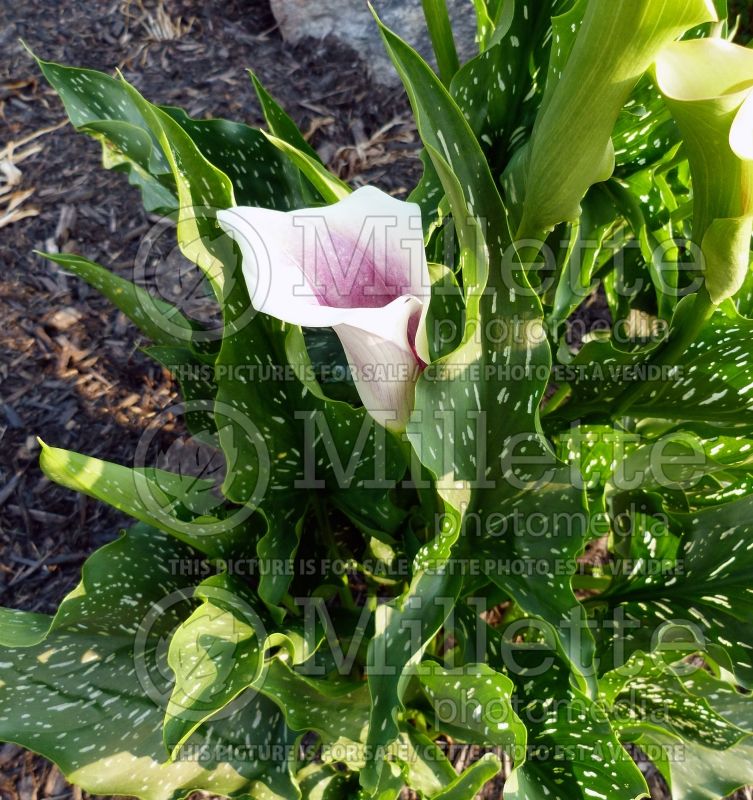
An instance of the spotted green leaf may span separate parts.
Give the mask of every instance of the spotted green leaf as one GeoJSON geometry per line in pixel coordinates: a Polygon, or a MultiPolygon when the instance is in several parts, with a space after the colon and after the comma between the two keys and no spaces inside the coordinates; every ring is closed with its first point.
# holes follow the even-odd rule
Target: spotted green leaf
{"type": "MultiPolygon", "coordinates": [[[[646,366],[654,344],[631,352],[620,348],[609,340],[598,338],[586,344],[571,363],[573,398],[556,416],[579,417],[590,412],[609,413],[617,408],[616,401],[634,381],[642,381],[645,387],[643,394],[630,406],[630,414],[635,416],[710,422],[720,425],[720,430],[738,428],[744,433],[753,419],[751,392],[753,388],[753,361],[748,347],[753,323],[733,313],[717,312],[702,330],[698,338],[674,364],[652,369],[646,366]]],[[[687,300],[678,306],[674,325],[683,325],[690,307],[687,300]]]]}
{"type": "MultiPolygon", "coordinates": [[[[544,66],[547,53],[547,40],[551,30],[551,17],[567,4],[561,0],[546,0],[540,3],[529,0],[497,3],[496,20],[478,21],[487,31],[494,30],[493,36],[487,37],[487,45],[480,54],[461,67],[450,85],[450,90],[489,160],[493,175],[501,173],[515,150],[525,143],[531,131],[542,89],[539,72],[544,66]]],[[[487,4],[479,1],[477,8],[487,4]]],[[[512,205],[514,198],[506,198],[512,205]]]]}
{"type": "MultiPolygon", "coordinates": [[[[753,498],[745,497],[739,500],[689,513],[669,514],[670,527],[681,535],[675,565],[660,571],[640,570],[595,601],[596,607],[603,609],[605,622],[600,628],[602,669],[609,669],[614,651],[609,648],[614,639],[621,639],[620,651],[626,657],[636,650],[648,651],[657,647],[678,628],[688,631],[689,646],[704,651],[732,672],[742,685],[749,686],[753,680],[749,623],[753,604],[751,588],[752,552],[749,523],[753,498]]],[[[632,536],[633,557],[651,563],[654,546],[652,535],[643,536],[639,527],[632,536]]]]}
{"type": "MultiPolygon", "coordinates": [[[[196,590],[195,597],[203,602],[176,630],[170,642],[167,661],[175,677],[175,681],[165,713],[164,739],[167,752],[174,758],[179,756],[180,749],[200,726],[222,712],[226,716],[229,704],[235,701],[235,709],[241,709],[255,698],[252,693],[241,694],[258,679],[262,672],[266,632],[264,624],[250,601],[242,583],[222,575],[204,582],[196,590]]],[[[254,727],[265,727],[259,716],[254,727]]]]}
{"type": "Polygon", "coordinates": [[[546,656],[540,651],[517,648],[515,658],[521,668],[514,677],[519,690],[518,713],[528,731],[527,758],[513,772],[505,787],[505,797],[514,800],[541,800],[554,797],[580,798],[594,800],[611,800],[616,797],[635,800],[648,794],[647,786],[640,772],[620,743],[603,710],[594,702],[571,686],[567,672],[560,663],[546,663],[546,656]]]}
{"type": "Polygon", "coordinates": [[[202,156],[231,180],[236,204],[278,209],[284,211],[300,207],[303,203],[300,175],[295,167],[271,145],[261,130],[243,124],[220,119],[196,120],[189,117],[182,109],[166,107],[161,109],[178,123],[186,132],[202,156]]]}
{"type": "Polygon", "coordinates": [[[616,167],[615,174],[623,178],[660,160],[680,142],[679,131],[651,76],[646,74],[641,79],[618,117],[612,137],[615,150],[616,167]]]}
{"type": "MultiPolygon", "coordinates": [[[[353,770],[361,769],[366,761],[365,745],[369,719],[370,697],[365,683],[340,675],[311,675],[306,663],[295,669],[287,661],[276,658],[271,660],[256,685],[257,690],[274,701],[282,709],[289,728],[300,731],[312,731],[318,735],[321,748],[319,755],[323,762],[344,765],[353,770]]],[[[408,786],[427,797],[440,796],[455,785],[458,777],[440,748],[410,725],[401,722],[397,740],[384,749],[385,767],[381,772],[378,785],[371,794],[371,798],[396,797],[404,786],[408,786]]]]}
{"type": "Polygon", "coordinates": [[[55,617],[47,619],[47,630],[41,630],[40,615],[32,615],[31,625],[40,628],[35,642],[29,639],[20,647],[14,628],[26,625],[25,612],[14,612],[15,622],[8,624],[5,613],[0,619],[0,640],[4,644],[0,669],[0,739],[26,746],[58,764],[68,779],[92,793],[135,796],[147,800],[178,800],[194,790],[207,790],[231,796],[241,795],[262,800],[292,800],[300,795],[291,778],[284,753],[289,737],[280,714],[272,703],[260,697],[231,716],[199,730],[186,746],[182,758],[166,765],[162,735],[164,705],[171,690],[163,643],[188,613],[193,589],[191,575],[182,577],[177,565],[196,559],[198,553],[155,529],[139,525],[96,553],[85,564],[81,584],[63,602],[55,617]],[[280,760],[262,755],[271,743],[282,744],[280,760]],[[264,728],[253,725],[256,718],[264,719],[264,728]]]}
{"type": "Polygon", "coordinates": [[[514,688],[511,680],[485,664],[470,664],[454,669],[445,669],[435,662],[426,661],[417,666],[416,672],[434,713],[432,720],[437,729],[456,739],[485,746],[501,747],[514,762],[525,749],[526,729],[516,715],[511,704],[511,696],[514,688]]]}
{"type": "MultiPolygon", "coordinates": [[[[77,128],[98,138],[102,142],[105,166],[127,171],[131,182],[140,187],[147,210],[168,213],[175,212],[180,203],[172,169],[159,136],[140,102],[127,90],[125,82],[96,71],[63,66],[37,59],[42,72],[61,97],[72,122],[77,128]]],[[[300,176],[297,171],[266,139],[260,131],[242,124],[220,120],[193,120],[180,109],[166,108],[161,111],[174,119],[188,134],[205,157],[231,179],[239,203],[287,210],[301,204],[300,176]]]]}
{"type": "Polygon", "coordinates": [[[410,677],[406,670],[413,663],[419,661],[429,641],[437,634],[461,588],[461,575],[440,569],[447,556],[440,553],[433,570],[417,570],[407,592],[395,601],[377,607],[374,636],[369,646],[369,662],[373,665],[368,674],[371,705],[367,743],[371,756],[360,775],[361,785],[372,793],[379,784],[384,764],[373,755],[386,750],[399,735],[398,714],[402,704],[402,698],[410,677]]]}
{"type": "Polygon", "coordinates": [[[104,164],[129,173],[129,181],[141,188],[146,210],[171,213],[177,206],[177,199],[168,164],[156,139],[150,132],[140,111],[130,100],[122,82],[97,71],[63,66],[36,58],[37,62],[45,77],[60,96],[72,123],[77,129],[92,135],[102,143],[104,164]]]}
{"type": "Polygon", "coordinates": [[[716,711],[706,698],[694,694],[686,685],[698,668],[680,664],[675,670],[657,658],[645,658],[639,653],[626,666],[603,677],[610,690],[609,713],[623,738],[632,738],[636,731],[656,729],[711,750],[724,751],[734,746],[746,736],[745,732],[716,711]]]}
{"type": "Polygon", "coordinates": [[[174,346],[185,346],[192,341],[193,327],[190,321],[176,308],[162,300],[151,295],[146,289],[123,278],[92,261],[76,255],[42,253],[44,257],[63,267],[67,271],[83,279],[107,298],[130,319],[148,337],[157,345],[169,347],[174,346]]]}
{"type": "Polygon", "coordinates": [[[157,468],[131,468],[42,444],[40,467],[50,479],[66,487],[93,497],[143,522],[166,532],[212,557],[222,557],[235,552],[244,552],[243,540],[250,537],[251,514],[242,511],[234,515],[232,511],[224,507],[213,491],[215,487],[213,482],[193,475],[171,473],[157,468]]]}
{"type": "MultiPolygon", "coordinates": [[[[733,726],[750,734],[726,749],[706,746],[695,737],[685,738],[665,726],[646,726],[638,728],[631,736],[645,752],[650,753],[677,800],[720,800],[751,781],[750,765],[753,754],[753,714],[749,697],[738,692],[735,687],[703,670],[697,670],[681,680],[692,705],[700,703],[715,715],[720,715],[724,721],[720,726],[727,727],[733,726]]],[[[666,720],[667,716],[663,715],[660,720],[666,720]]]]}
{"type": "Polygon", "coordinates": [[[505,20],[503,18],[504,3],[499,0],[474,0],[474,8],[477,20],[477,34],[476,38],[481,52],[490,46],[494,35],[498,28],[504,29],[505,20]]]}

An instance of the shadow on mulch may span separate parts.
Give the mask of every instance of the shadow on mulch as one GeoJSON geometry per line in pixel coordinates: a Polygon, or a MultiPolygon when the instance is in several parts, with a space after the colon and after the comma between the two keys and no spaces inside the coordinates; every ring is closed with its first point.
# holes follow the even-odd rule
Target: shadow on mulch
{"type": "MultiPolygon", "coordinates": [[[[123,315],[87,286],[32,252],[37,250],[79,253],[132,279],[144,238],[160,221],[144,213],[139,194],[124,177],[101,168],[99,145],[66,126],[63,107],[19,42],[22,38],[40,58],[112,72],[116,67],[153,102],[184,107],[194,117],[216,116],[260,125],[261,116],[245,69],[252,68],[292,115],[327,162],[345,179],[357,184],[372,183],[402,197],[419,177],[418,143],[402,90],[373,87],[357,54],[337,43],[310,41],[290,48],[278,36],[267,0],[230,0],[220,5],[176,0],[158,6],[123,0],[81,0],[65,3],[48,0],[25,0],[0,6],[0,117],[3,123],[0,163],[7,163],[13,192],[0,198],[0,605],[50,613],[78,580],[83,558],[112,538],[127,521],[116,511],[50,483],[39,471],[37,435],[47,443],[128,465],[144,432],[178,396],[170,376],[139,350],[145,343],[123,315]]],[[[0,796],[23,800],[79,798],[87,794],[69,786],[55,766],[12,745],[0,746],[0,796]]],[[[162,430],[166,443],[180,431],[180,419],[162,430]]],[[[490,800],[501,797],[500,780],[483,793],[490,800]]],[[[655,799],[670,797],[657,787],[655,799]]]]}

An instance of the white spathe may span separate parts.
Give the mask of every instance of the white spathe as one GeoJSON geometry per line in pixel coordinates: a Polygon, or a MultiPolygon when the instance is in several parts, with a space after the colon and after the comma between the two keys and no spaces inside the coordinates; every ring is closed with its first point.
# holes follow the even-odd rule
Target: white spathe
{"type": "Polygon", "coordinates": [[[237,207],[218,212],[217,218],[224,231],[236,242],[241,252],[243,274],[255,309],[285,322],[308,327],[332,327],[340,339],[352,371],[356,388],[366,409],[381,425],[396,430],[404,430],[413,406],[416,379],[429,359],[425,325],[431,287],[424,247],[420,207],[398,200],[373,187],[363,187],[333,205],[285,212],[253,207],[237,207]]]}
{"type": "Polygon", "coordinates": [[[693,237],[700,247],[705,260],[706,288],[712,301],[717,304],[737,293],[743,284],[749,268],[751,233],[753,229],[753,51],[719,38],[676,41],[661,51],[655,65],[657,83],[680,129],[692,174],[694,198],[693,237]]]}

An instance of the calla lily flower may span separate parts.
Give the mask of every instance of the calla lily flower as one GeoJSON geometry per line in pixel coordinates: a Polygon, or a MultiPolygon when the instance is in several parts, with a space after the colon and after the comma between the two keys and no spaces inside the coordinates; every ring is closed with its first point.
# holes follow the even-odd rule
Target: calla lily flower
{"type": "Polygon", "coordinates": [[[587,0],[581,24],[568,55],[566,41],[576,30],[583,3],[577,4],[555,27],[553,58],[555,64],[565,62],[560,72],[556,66],[551,68],[544,101],[535,124],[524,170],[525,198],[518,238],[535,237],[550,230],[563,221],[573,221],[580,216],[580,203],[591,185],[608,179],[614,173],[615,157],[611,137],[617,117],[639,79],[650,66],[662,48],[694,26],[717,19],[713,0],[587,0]]]}
{"type": "Polygon", "coordinates": [[[736,293],[742,286],[750,261],[751,234],[753,230],[753,51],[721,39],[702,39],[672,43],[660,53],[656,63],[657,82],[681,130],[692,174],[694,202],[693,240],[700,245],[704,257],[706,287],[712,301],[717,304],[736,293]]]}
{"type": "Polygon", "coordinates": [[[240,247],[243,274],[255,309],[285,322],[308,327],[332,327],[342,343],[361,400],[372,417],[389,429],[404,430],[413,406],[416,381],[429,359],[425,323],[431,289],[424,247],[419,205],[400,201],[373,187],[363,187],[333,205],[287,212],[251,207],[237,207],[218,212],[217,218],[222,228],[240,247]]]}

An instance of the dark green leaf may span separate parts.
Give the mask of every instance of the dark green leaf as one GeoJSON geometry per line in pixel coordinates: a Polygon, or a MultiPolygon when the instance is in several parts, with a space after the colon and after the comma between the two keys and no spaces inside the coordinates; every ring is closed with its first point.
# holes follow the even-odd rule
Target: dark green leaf
{"type": "MultiPolygon", "coordinates": [[[[259,697],[231,716],[201,730],[188,742],[181,759],[166,765],[162,734],[164,703],[170,690],[163,643],[189,611],[188,603],[193,591],[191,577],[182,577],[179,565],[195,561],[199,554],[156,530],[138,526],[93,555],[85,564],[82,584],[64,600],[57,614],[35,640],[20,647],[13,627],[26,624],[25,612],[15,612],[16,621],[9,630],[4,614],[0,626],[0,640],[7,644],[0,667],[0,737],[32,749],[58,764],[68,779],[95,794],[136,796],[148,800],[178,800],[195,789],[263,799],[290,800],[300,796],[289,775],[285,752],[290,740],[281,716],[272,703],[259,697]],[[281,744],[282,757],[269,759],[269,744],[281,744]]],[[[27,621],[39,628],[39,614],[27,621]]]]}

